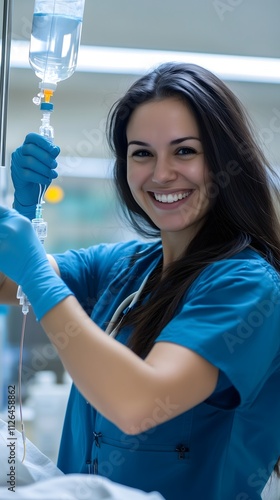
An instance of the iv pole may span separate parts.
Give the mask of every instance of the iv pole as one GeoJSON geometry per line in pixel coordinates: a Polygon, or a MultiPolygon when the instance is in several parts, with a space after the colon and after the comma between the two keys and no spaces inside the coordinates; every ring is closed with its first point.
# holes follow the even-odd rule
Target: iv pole
{"type": "MultiPolygon", "coordinates": [[[[9,77],[10,59],[11,37],[11,27],[12,5],[13,0],[4,0],[3,7],[2,41],[1,67],[0,78],[0,154],[1,158],[0,167],[0,202],[2,205],[6,205],[7,191],[7,174],[5,166],[6,166],[6,141],[7,119],[8,97],[9,77]]],[[[5,339],[4,338],[7,326],[6,318],[7,312],[6,307],[0,305],[0,358],[3,359],[5,339]]],[[[0,367],[0,412],[3,410],[7,402],[3,400],[4,390],[4,364],[2,363],[0,367]]]]}
{"type": "Polygon", "coordinates": [[[9,79],[10,61],[12,17],[12,12],[13,0],[4,0],[3,7],[2,39],[1,67],[0,82],[0,153],[1,157],[0,170],[0,202],[5,204],[7,193],[7,178],[5,169],[6,163],[6,144],[7,122],[8,97],[9,79]]]}

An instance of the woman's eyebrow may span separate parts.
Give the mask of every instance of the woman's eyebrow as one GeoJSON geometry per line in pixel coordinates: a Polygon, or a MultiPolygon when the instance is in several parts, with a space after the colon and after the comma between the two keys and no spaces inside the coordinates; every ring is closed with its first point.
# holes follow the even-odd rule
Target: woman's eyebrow
{"type": "Polygon", "coordinates": [[[134,140],[136,141],[131,141],[128,143],[128,147],[129,146],[133,144],[141,146],[150,146],[149,144],[141,141],[138,141],[134,140]]]}
{"type": "Polygon", "coordinates": [[[202,141],[198,138],[200,137],[191,136],[187,136],[185,137],[179,138],[171,141],[170,143],[171,145],[176,144],[178,144],[184,141],[189,140],[197,140],[201,142],[202,141]]]}
{"type": "MultiPolygon", "coordinates": [[[[184,137],[172,140],[170,143],[172,145],[181,144],[179,143],[183,142],[187,140],[197,140],[201,142],[201,141],[198,137],[192,136],[188,136],[184,137]]],[[[144,146],[148,147],[151,146],[150,144],[145,142],[135,140],[130,142],[129,141],[128,146],[135,144],[134,145],[144,146]]]]}

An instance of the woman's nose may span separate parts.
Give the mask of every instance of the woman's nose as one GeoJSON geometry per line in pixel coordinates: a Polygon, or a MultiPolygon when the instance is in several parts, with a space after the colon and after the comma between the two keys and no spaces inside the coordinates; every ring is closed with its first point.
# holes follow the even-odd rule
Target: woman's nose
{"type": "Polygon", "coordinates": [[[174,180],[175,180],[177,175],[173,165],[172,164],[169,159],[163,158],[156,158],[154,166],[153,174],[152,179],[154,183],[161,184],[167,183],[174,180]]]}

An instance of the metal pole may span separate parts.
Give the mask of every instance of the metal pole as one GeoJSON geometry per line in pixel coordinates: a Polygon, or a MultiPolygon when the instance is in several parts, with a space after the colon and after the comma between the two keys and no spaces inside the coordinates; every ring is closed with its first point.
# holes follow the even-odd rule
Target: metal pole
{"type": "MultiPolygon", "coordinates": [[[[1,67],[0,80],[0,154],[1,158],[0,167],[0,203],[6,205],[7,189],[7,173],[5,168],[6,160],[6,141],[7,119],[8,99],[9,77],[10,60],[11,34],[12,0],[4,0],[3,7],[2,41],[1,67]]],[[[6,308],[0,306],[0,321],[1,325],[0,340],[0,358],[4,360],[4,346],[6,339],[4,335],[6,333],[7,323],[7,312],[6,308]]],[[[3,398],[4,390],[4,364],[1,362],[0,371],[0,397],[0,412],[5,408],[7,403],[3,398]]]]}
{"type": "Polygon", "coordinates": [[[2,197],[4,202],[6,191],[6,183],[4,177],[4,168],[6,164],[6,143],[7,121],[8,97],[9,81],[10,59],[11,42],[12,22],[12,8],[13,0],[4,0],[3,9],[2,39],[0,87],[0,154],[1,158],[0,169],[1,180],[0,189],[0,200],[2,197]]]}

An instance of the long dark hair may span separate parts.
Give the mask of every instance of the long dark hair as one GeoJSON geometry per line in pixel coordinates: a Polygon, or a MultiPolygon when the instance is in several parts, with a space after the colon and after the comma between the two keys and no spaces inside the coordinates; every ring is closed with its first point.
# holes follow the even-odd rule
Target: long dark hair
{"type": "Polygon", "coordinates": [[[145,237],[153,237],[161,235],[159,230],[132,197],[127,181],[127,142],[126,131],[131,115],[139,105],[151,101],[174,97],[179,98],[189,106],[194,114],[198,124],[206,162],[209,168],[212,181],[208,191],[213,203],[204,224],[181,257],[170,265],[160,280],[161,268],[157,269],[149,281],[143,293],[143,298],[149,294],[149,299],[144,305],[140,305],[124,318],[124,324],[133,325],[133,333],[130,340],[130,348],[140,356],[145,357],[151,349],[162,328],[170,321],[189,286],[206,266],[215,261],[226,258],[250,246],[262,254],[276,269],[280,272],[280,227],[271,194],[271,173],[270,168],[254,137],[249,119],[242,105],[227,86],[218,78],[206,69],[192,64],[168,63],[160,66],[135,82],[123,97],[111,109],[108,119],[108,142],[116,158],[114,173],[117,190],[125,215],[136,230],[145,237]]]}

